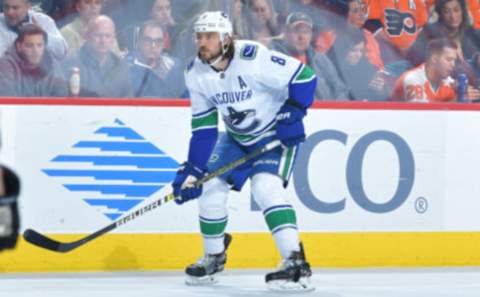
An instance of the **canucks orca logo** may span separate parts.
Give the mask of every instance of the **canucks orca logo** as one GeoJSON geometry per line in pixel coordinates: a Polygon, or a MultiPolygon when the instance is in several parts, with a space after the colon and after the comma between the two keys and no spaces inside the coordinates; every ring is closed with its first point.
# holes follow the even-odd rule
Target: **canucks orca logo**
{"type": "Polygon", "coordinates": [[[95,131],[94,140],[82,140],[73,145],[74,154],[60,154],[51,161],[54,168],[43,169],[42,171],[51,177],[60,178],[65,188],[72,192],[80,194],[86,203],[96,208],[113,221],[136,206],[171,182],[179,165],[176,161],[118,119],[113,126],[101,127],[95,131]]]}
{"type": "Polygon", "coordinates": [[[258,46],[251,44],[245,44],[241,50],[241,55],[239,56],[243,59],[248,60],[252,60],[256,58],[258,46]]]}
{"type": "Polygon", "coordinates": [[[255,117],[256,113],[254,109],[250,109],[243,111],[237,111],[232,107],[228,107],[229,115],[224,117],[224,121],[230,130],[236,133],[245,134],[253,131],[257,128],[260,123],[255,117]]]}
{"type": "Polygon", "coordinates": [[[397,10],[393,9],[385,9],[385,23],[388,34],[392,36],[400,36],[403,30],[404,31],[410,34],[414,34],[416,31],[416,22],[414,17],[411,13],[407,12],[401,12],[397,10]]]}

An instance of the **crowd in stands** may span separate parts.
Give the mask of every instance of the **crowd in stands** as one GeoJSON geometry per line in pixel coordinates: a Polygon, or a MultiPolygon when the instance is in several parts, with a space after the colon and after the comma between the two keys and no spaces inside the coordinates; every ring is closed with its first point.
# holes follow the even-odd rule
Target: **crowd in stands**
{"type": "Polygon", "coordinates": [[[475,102],[480,100],[480,1],[476,0],[0,0],[0,96],[92,97],[127,98],[188,98],[182,71],[196,54],[192,25],[199,14],[207,10],[221,10],[230,15],[234,30],[234,38],[254,40],[272,49],[293,56],[311,67],[317,75],[316,100],[350,101],[475,102]],[[72,77],[80,88],[72,92],[72,77]]]}

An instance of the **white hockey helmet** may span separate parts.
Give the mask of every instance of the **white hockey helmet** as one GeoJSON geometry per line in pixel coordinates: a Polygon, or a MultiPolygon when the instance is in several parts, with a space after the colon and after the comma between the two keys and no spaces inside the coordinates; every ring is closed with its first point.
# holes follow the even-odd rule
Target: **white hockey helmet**
{"type": "Polygon", "coordinates": [[[221,36],[223,40],[225,35],[232,37],[233,33],[233,29],[232,24],[229,19],[226,13],[219,11],[208,11],[201,14],[198,18],[194,24],[194,33],[205,32],[218,32],[221,36]]]}

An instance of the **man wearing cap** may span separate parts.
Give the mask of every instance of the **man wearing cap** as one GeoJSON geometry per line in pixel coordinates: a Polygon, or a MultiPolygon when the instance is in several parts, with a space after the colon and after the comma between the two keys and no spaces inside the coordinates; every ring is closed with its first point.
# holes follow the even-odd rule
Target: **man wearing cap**
{"type": "Polygon", "coordinates": [[[313,69],[317,77],[317,86],[315,92],[315,98],[319,100],[348,100],[348,90],[341,79],[339,78],[338,73],[335,67],[328,57],[324,54],[314,51],[311,44],[313,33],[313,23],[311,17],[301,12],[293,12],[287,17],[284,35],[283,39],[276,41],[272,44],[272,48],[278,51],[296,58],[313,69]]]}
{"type": "Polygon", "coordinates": [[[192,111],[192,133],[187,161],[178,170],[172,185],[176,203],[183,204],[189,200],[199,198],[199,213],[200,229],[203,239],[204,255],[198,262],[186,267],[187,284],[206,284],[215,282],[217,274],[223,271],[226,260],[226,251],[232,239],[231,235],[225,232],[228,219],[227,201],[230,190],[240,191],[247,180],[251,180],[251,194],[261,209],[265,220],[283,260],[281,265],[277,270],[267,274],[265,280],[270,289],[285,291],[306,291],[314,289],[310,282],[311,270],[300,242],[295,210],[289,202],[286,190],[300,144],[305,138],[303,119],[313,101],[316,84],[316,76],[310,67],[291,57],[269,49],[257,42],[244,40],[233,40],[231,22],[223,12],[217,11],[203,13],[194,24],[194,28],[198,55],[187,67],[185,81],[190,94],[192,111]],[[271,150],[232,170],[201,185],[195,183],[207,174],[235,161],[254,151],[268,145],[271,150]],[[219,137],[218,122],[219,117],[224,121],[227,132],[219,137]]]}

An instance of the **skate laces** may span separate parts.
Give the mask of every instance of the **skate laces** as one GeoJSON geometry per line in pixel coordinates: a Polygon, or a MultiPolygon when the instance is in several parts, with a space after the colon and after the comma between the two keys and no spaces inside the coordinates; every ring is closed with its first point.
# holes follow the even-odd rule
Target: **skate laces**
{"type": "Polygon", "coordinates": [[[300,265],[300,261],[296,260],[297,259],[293,259],[287,258],[289,259],[282,259],[282,261],[277,265],[277,269],[280,270],[284,270],[288,268],[294,267],[300,265]]]}
{"type": "Polygon", "coordinates": [[[196,265],[206,267],[210,267],[210,266],[215,264],[216,260],[220,258],[222,254],[205,254],[204,256],[199,259],[196,263],[196,265]]]}
{"type": "Polygon", "coordinates": [[[278,264],[277,268],[280,270],[284,270],[285,269],[294,267],[301,266],[305,261],[302,256],[299,252],[293,252],[291,256],[290,257],[286,259],[282,259],[282,261],[278,264]]]}
{"type": "Polygon", "coordinates": [[[208,266],[212,263],[214,262],[214,256],[206,254],[207,255],[205,255],[199,259],[196,263],[199,266],[208,266]]]}

